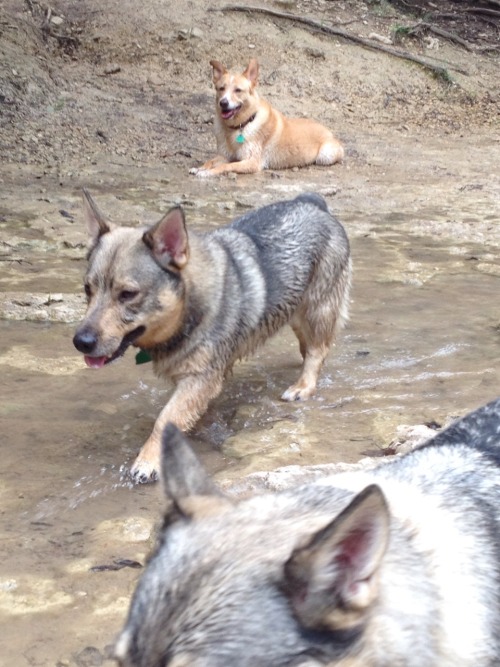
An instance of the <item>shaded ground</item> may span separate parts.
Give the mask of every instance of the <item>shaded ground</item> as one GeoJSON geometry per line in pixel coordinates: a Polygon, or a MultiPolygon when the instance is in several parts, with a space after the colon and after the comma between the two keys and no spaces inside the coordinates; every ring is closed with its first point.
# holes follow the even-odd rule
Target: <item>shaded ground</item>
{"type": "Polygon", "coordinates": [[[411,25],[410,20],[425,23],[425,28],[432,33],[436,28],[438,36],[441,29],[447,32],[446,38],[470,49],[480,51],[499,50],[500,3],[496,0],[443,0],[436,2],[429,0],[391,0],[391,4],[399,9],[407,24],[411,25]],[[460,40],[465,40],[466,44],[461,43],[460,40]]]}
{"type": "Polygon", "coordinates": [[[87,373],[71,345],[72,330],[83,309],[81,287],[86,241],[81,215],[80,188],[87,185],[103,210],[122,223],[152,222],[174,202],[185,206],[188,224],[210,230],[252,207],[307,190],[320,191],[345,225],[352,242],[355,271],[351,322],[328,361],[317,398],[303,405],[285,405],[277,398],[298,372],[298,347],[289,332],[277,337],[253,359],[241,365],[193,435],[198,454],[219,479],[239,479],[244,474],[285,465],[356,461],[393,441],[399,424],[443,423],[498,395],[500,344],[500,218],[499,53],[478,48],[471,51],[428,30],[416,36],[397,29],[428,20],[427,11],[462,12],[455,22],[434,16],[432,22],[481,48],[499,41],[496,16],[476,14],[461,21],[473,3],[460,2],[360,2],[344,0],[278,1],[265,7],[311,18],[377,44],[405,51],[445,68],[453,82],[447,84],[422,66],[343,39],[318,34],[284,19],[249,13],[219,12],[223,2],[123,0],[39,3],[5,0],[0,7],[0,347],[3,462],[0,483],[0,581],[1,663],[7,667],[77,667],[108,664],[109,646],[122,623],[138,571],[130,563],[143,563],[162,503],[155,486],[129,488],[121,466],[132,460],[169,391],[129,357],[100,373],[87,373]],[[261,93],[287,114],[313,116],[331,127],[346,144],[346,164],[330,169],[316,168],[200,182],[187,172],[214,152],[209,59],[243,67],[253,55],[261,61],[261,93]]]}

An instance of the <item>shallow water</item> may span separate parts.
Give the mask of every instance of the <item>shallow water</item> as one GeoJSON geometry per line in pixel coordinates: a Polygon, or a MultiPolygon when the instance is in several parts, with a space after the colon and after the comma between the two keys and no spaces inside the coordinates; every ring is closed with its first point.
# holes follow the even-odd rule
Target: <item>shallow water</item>
{"type": "MultiPolygon", "coordinates": [[[[289,330],[280,333],[252,358],[237,365],[224,390],[193,432],[194,446],[207,468],[220,479],[237,478],[250,472],[296,463],[351,462],[378,452],[394,438],[397,425],[448,421],[499,394],[500,318],[500,267],[497,244],[489,244],[487,224],[498,225],[498,209],[491,205],[494,193],[489,180],[482,190],[459,191],[444,179],[440,195],[432,174],[416,173],[413,191],[393,186],[391,200],[381,203],[380,190],[389,187],[382,177],[368,186],[347,173],[339,196],[313,169],[276,179],[266,176],[211,184],[190,182],[182,199],[193,225],[206,228],[227,221],[253,205],[309,189],[321,189],[338,212],[351,238],[355,271],[351,321],[327,360],[316,397],[305,403],[284,404],[278,397],[298,376],[300,359],[297,342],[289,330]]],[[[131,487],[125,472],[168,397],[169,388],[153,376],[151,365],[135,366],[131,350],[123,360],[97,372],[86,368],[71,344],[74,324],[53,322],[47,313],[46,321],[0,320],[2,450],[0,550],[0,616],[3,635],[0,664],[53,666],[100,664],[123,621],[138,570],[131,568],[94,572],[89,568],[125,559],[142,562],[151,544],[150,533],[163,505],[158,485],[131,487]]],[[[0,284],[9,296],[13,318],[32,311],[21,303],[33,294],[80,293],[85,237],[80,225],[57,213],[62,209],[80,219],[77,194],[65,192],[37,209],[21,200],[7,208],[1,224],[10,242],[9,261],[0,262],[0,284]]],[[[96,200],[123,221],[126,208],[131,222],[157,220],[158,212],[175,202],[158,183],[147,191],[124,185],[125,199],[116,197],[112,186],[104,185],[96,200]]],[[[172,182],[167,189],[182,193],[181,183],[172,182]]],[[[82,309],[79,299],[65,317],[82,309]]]]}

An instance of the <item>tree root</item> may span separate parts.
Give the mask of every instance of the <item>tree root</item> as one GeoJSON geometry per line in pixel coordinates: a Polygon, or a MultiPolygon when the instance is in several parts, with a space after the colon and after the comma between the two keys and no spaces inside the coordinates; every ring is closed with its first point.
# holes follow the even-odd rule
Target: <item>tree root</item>
{"type": "MultiPolygon", "coordinates": [[[[429,60],[402,50],[396,49],[362,37],[350,33],[340,28],[332,27],[326,25],[315,20],[289,13],[284,13],[265,8],[242,5],[227,5],[220,8],[212,8],[208,11],[235,12],[259,13],[305,25],[316,31],[326,34],[336,36],[363,46],[370,49],[381,51],[394,57],[414,62],[433,73],[438,78],[450,84],[450,76],[446,68],[432,63],[429,60]]],[[[465,75],[470,73],[449,63],[449,69],[465,75]]]]}
{"type": "Polygon", "coordinates": [[[445,30],[428,22],[423,21],[408,27],[407,35],[418,35],[421,31],[431,32],[461,46],[470,52],[480,52],[500,50],[500,45],[488,45],[480,46],[472,44],[454,33],[445,30]]]}

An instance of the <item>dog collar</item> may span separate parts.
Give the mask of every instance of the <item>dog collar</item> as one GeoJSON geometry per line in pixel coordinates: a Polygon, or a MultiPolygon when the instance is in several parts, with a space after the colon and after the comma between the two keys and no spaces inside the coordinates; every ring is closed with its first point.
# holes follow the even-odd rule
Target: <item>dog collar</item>
{"type": "Polygon", "coordinates": [[[136,365],[147,363],[152,361],[152,357],[150,353],[144,349],[140,349],[140,351],[136,353],[135,357],[135,361],[136,365]]]}
{"type": "Polygon", "coordinates": [[[256,112],[251,116],[243,123],[242,123],[238,126],[237,127],[229,126],[231,130],[238,130],[239,128],[239,133],[236,138],[237,143],[242,143],[246,140],[242,132],[243,129],[250,123],[254,120],[257,114],[257,112],[256,112]]]}
{"type": "Polygon", "coordinates": [[[203,315],[193,311],[186,319],[183,326],[180,331],[167,341],[149,349],[141,348],[135,357],[135,361],[136,365],[147,363],[154,360],[158,356],[162,354],[170,354],[177,350],[180,346],[191,334],[200,323],[202,319],[203,315]]]}

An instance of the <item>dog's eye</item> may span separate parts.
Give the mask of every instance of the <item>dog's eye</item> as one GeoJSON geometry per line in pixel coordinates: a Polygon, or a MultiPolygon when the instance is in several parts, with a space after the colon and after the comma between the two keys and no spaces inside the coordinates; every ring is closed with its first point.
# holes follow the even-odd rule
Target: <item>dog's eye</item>
{"type": "Polygon", "coordinates": [[[120,302],[127,302],[132,300],[138,295],[138,291],[128,290],[122,290],[119,294],[118,298],[119,298],[120,302]]]}
{"type": "Polygon", "coordinates": [[[242,91],[243,90],[239,88],[235,88],[234,91],[236,93],[241,93],[242,91]]]}
{"type": "Polygon", "coordinates": [[[92,293],[90,285],[88,283],[84,285],[84,291],[87,298],[90,298],[92,293]]]}
{"type": "Polygon", "coordinates": [[[220,86],[216,89],[220,92],[223,92],[225,90],[225,86],[220,86]]]}

